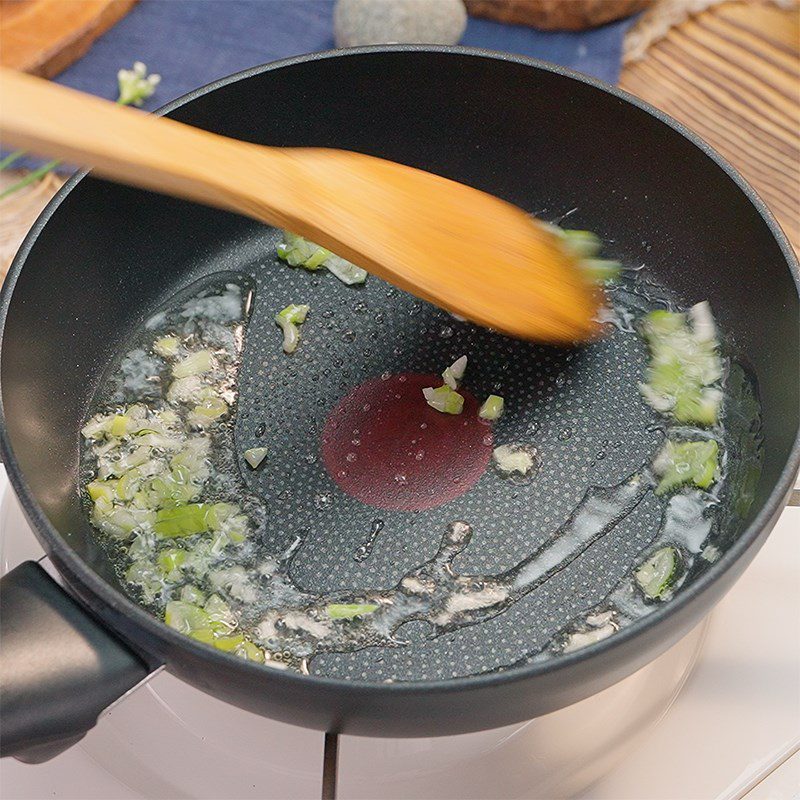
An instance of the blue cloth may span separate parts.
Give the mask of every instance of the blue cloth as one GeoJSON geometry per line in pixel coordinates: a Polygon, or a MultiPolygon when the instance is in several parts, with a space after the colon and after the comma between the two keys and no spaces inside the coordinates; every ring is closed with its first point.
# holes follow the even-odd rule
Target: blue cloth
{"type": "MultiPolygon", "coordinates": [[[[88,53],[56,78],[59,83],[111,99],[117,98],[116,73],[120,67],[130,68],[134,61],[141,61],[163,78],[156,91],[144,107],[153,109],[201,85],[245,68],[294,55],[333,48],[333,0],[142,0],[126,17],[96,41],[88,53]]],[[[536,57],[578,70],[613,83],[618,80],[623,36],[630,23],[626,20],[581,33],[547,32],[470,17],[462,44],[536,57]]],[[[30,166],[39,162],[19,160],[14,166],[30,166]]]]}

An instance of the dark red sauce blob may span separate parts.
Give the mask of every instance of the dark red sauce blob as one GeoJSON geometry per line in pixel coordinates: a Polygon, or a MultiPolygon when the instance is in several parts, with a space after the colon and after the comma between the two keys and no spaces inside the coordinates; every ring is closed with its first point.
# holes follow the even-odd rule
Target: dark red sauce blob
{"type": "Polygon", "coordinates": [[[326,469],[343,492],[367,504],[385,510],[417,511],[433,508],[464,494],[481,476],[489,463],[493,445],[491,427],[477,418],[479,403],[468,391],[459,389],[465,400],[463,411],[459,416],[441,413],[427,406],[422,393],[422,388],[442,385],[439,375],[402,374],[368,381],[351,391],[330,414],[323,430],[321,452],[326,469]]]}

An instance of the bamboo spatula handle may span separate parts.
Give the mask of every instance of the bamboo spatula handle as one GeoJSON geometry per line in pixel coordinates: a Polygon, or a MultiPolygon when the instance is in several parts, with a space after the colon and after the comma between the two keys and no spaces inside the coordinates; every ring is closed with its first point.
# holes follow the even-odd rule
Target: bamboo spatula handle
{"type": "Polygon", "coordinates": [[[331,149],[263,147],[219,136],[165,118],[152,116],[24,75],[2,70],[0,74],[0,130],[6,143],[93,167],[97,173],[135,185],[239,212],[305,236],[401,288],[478,323],[519,337],[567,343],[593,336],[595,326],[590,320],[597,301],[571,257],[554,236],[516,207],[483,192],[433,174],[369,156],[331,149]]]}
{"type": "MultiPolygon", "coordinates": [[[[240,170],[252,146],[161,117],[157,117],[132,108],[119,106],[93,96],[7,69],[0,69],[0,131],[4,143],[91,167],[95,172],[119,181],[227,209],[242,210],[240,196],[226,192],[219,179],[233,168],[234,174],[240,170]]],[[[284,176],[278,167],[269,191],[277,197],[284,176]]],[[[285,225],[285,218],[276,209],[272,224],[285,225]]],[[[275,149],[276,166],[281,164],[281,150],[275,149]]],[[[263,155],[258,166],[263,170],[263,155]]]]}

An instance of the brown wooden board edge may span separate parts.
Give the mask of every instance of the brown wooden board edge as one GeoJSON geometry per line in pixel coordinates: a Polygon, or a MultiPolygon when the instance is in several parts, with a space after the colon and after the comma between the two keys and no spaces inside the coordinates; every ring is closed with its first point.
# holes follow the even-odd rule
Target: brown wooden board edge
{"type": "Polygon", "coordinates": [[[65,16],[66,4],[57,7],[49,0],[32,0],[30,7],[0,23],[0,63],[11,68],[48,78],[54,77],[88,52],[94,41],[125,16],[139,0],[103,0],[96,2],[83,2],[76,8],[84,12],[65,16]],[[67,17],[69,22],[59,26],[67,17]]]}

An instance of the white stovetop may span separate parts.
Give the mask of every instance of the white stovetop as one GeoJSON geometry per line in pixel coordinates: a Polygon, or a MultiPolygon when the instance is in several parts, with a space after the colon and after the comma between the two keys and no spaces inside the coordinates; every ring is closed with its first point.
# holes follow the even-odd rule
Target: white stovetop
{"type": "MultiPolygon", "coordinates": [[[[441,739],[388,740],[341,737],[338,795],[343,800],[362,798],[485,798],[626,800],[800,800],[800,508],[788,508],[751,567],[709,619],[657,661],[597,696],[532,722],[498,730],[441,739]]],[[[323,740],[320,733],[271,721],[225,705],[162,672],[107,714],[79,745],[45,765],[27,766],[6,758],[0,768],[0,796],[4,800],[178,798],[319,798],[323,740]]],[[[0,477],[0,568],[4,572],[26,558],[39,558],[43,553],[24,521],[3,473],[0,477]]]]}

